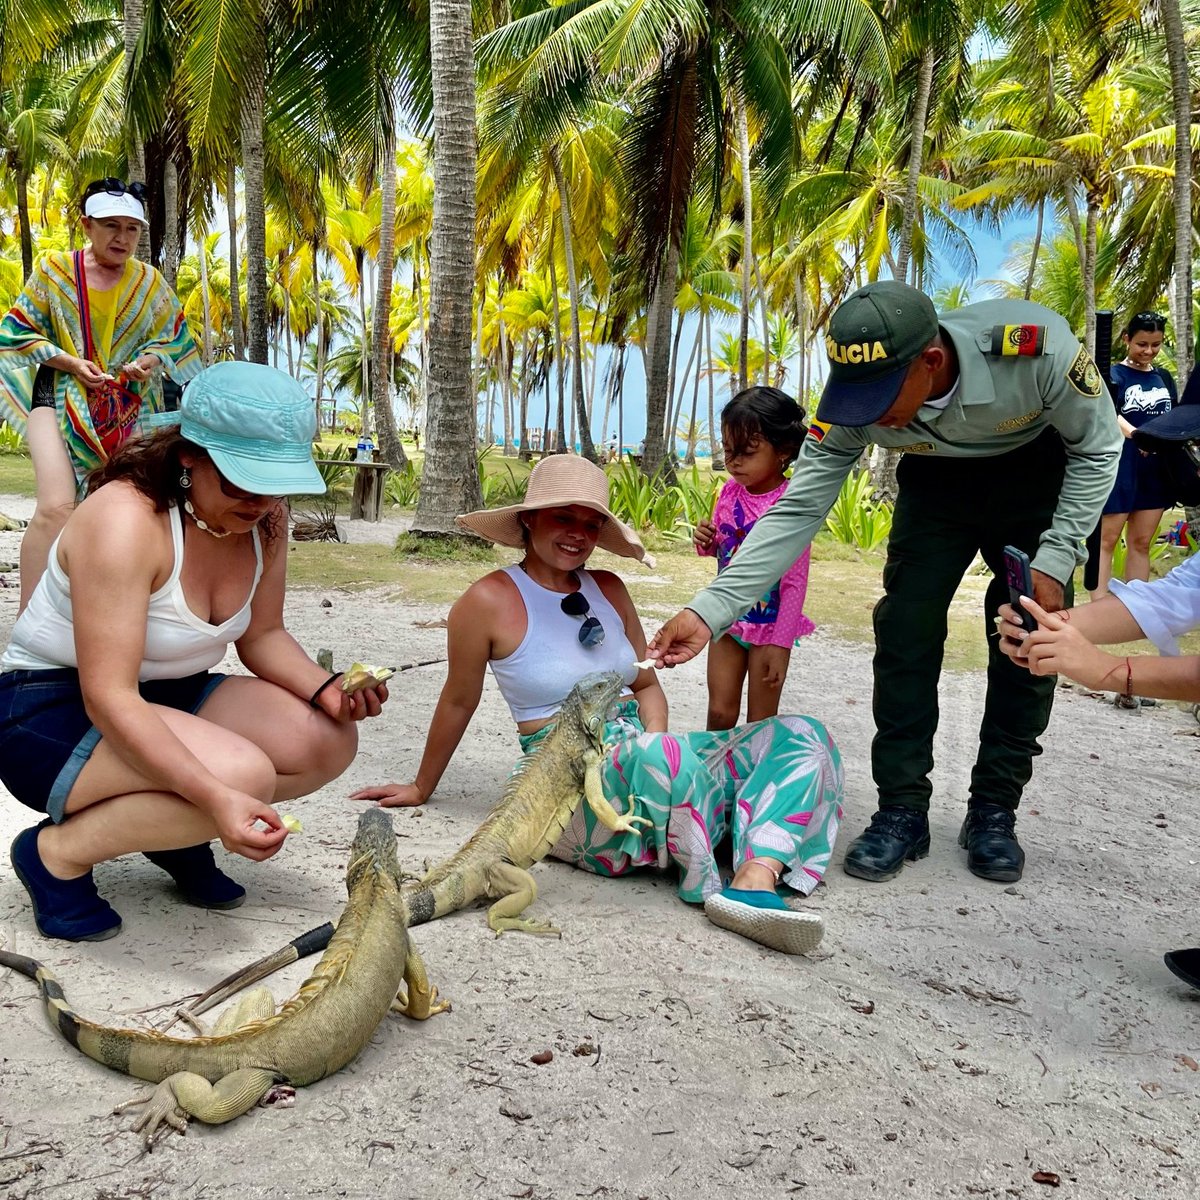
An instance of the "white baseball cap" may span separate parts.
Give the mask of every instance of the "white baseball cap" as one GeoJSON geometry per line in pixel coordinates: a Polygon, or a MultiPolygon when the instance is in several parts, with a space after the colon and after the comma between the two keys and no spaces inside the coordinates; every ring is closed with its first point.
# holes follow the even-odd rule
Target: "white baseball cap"
{"type": "Polygon", "coordinates": [[[106,192],[97,192],[87,198],[84,207],[84,215],[90,218],[99,219],[113,217],[133,219],[148,227],[143,204],[134,196],[127,191],[116,195],[106,192]]]}

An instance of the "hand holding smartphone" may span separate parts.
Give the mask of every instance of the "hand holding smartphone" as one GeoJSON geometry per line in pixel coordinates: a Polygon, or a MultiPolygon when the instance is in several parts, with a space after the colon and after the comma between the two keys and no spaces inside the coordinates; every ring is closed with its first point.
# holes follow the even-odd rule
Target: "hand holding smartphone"
{"type": "Polygon", "coordinates": [[[1037,619],[1020,604],[1020,596],[1034,597],[1030,559],[1027,554],[1013,546],[1005,546],[1003,550],[1004,563],[1010,604],[1017,614],[1023,627],[1029,632],[1035,632],[1038,627],[1037,619]]]}

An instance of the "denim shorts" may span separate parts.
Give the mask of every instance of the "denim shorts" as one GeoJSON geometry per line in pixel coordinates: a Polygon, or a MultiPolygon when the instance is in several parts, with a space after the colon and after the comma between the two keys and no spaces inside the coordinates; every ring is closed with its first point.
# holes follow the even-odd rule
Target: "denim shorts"
{"type": "MultiPolygon", "coordinates": [[[[65,802],[75,782],[102,736],[86,713],[76,668],[60,668],[41,670],[16,670],[0,674],[0,781],[18,801],[60,823],[65,819],[65,802]]],[[[219,673],[200,672],[180,679],[147,681],[138,685],[142,697],[150,703],[195,714],[226,676],[219,673]]]]}

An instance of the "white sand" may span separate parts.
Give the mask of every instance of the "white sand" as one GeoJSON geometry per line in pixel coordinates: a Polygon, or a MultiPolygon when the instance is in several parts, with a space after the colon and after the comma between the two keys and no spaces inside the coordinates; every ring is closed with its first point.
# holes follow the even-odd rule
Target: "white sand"
{"type": "MultiPolygon", "coordinates": [[[[606,1197],[610,1198],[1046,1196],[1035,1171],[1060,1175],[1064,1197],[1195,1196],[1200,998],[1164,970],[1162,951],[1200,941],[1196,916],[1200,820],[1190,779],[1200,746],[1190,714],[1164,706],[1133,715],[1064,688],[1018,826],[1029,858],[1024,880],[1007,889],[970,876],[956,843],[980,713],[981,675],[949,673],[943,680],[931,856],[884,885],[852,880],[835,864],[811,905],[825,915],[828,936],[815,959],[787,959],[717,929],[676,898],[671,880],[646,873],[611,882],[553,863],[537,867],[538,911],[562,924],[563,940],[491,935],[478,909],[414,931],[433,978],[455,1008],[424,1025],[389,1017],[356,1064],[297,1095],[293,1109],[256,1110],[228,1126],[167,1135],[149,1158],[109,1109],[140,1086],[82,1058],[49,1029],[27,979],[0,972],[0,1195],[8,1197],[606,1197]],[[554,1061],[536,1067],[529,1056],[548,1049],[554,1061]]],[[[346,849],[359,808],[345,797],[364,783],[411,777],[445,668],[405,673],[384,718],[364,727],[361,754],[342,780],[289,807],[306,827],[268,864],[225,863],[249,889],[248,903],[232,913],[209,913],[179,904],[162,874],[138,856],[97,868],[97,883],[125,919],[124,933],[105,944],[78,945],[40,940],[6,854],[0,870],[0,923],[7,944],[49,963],[82,1014],[122,1025],[136,1009],[201,989],[228,971],[341,910],[346,849]]],[[[848,771],[843,848],[873,811],[869,650],[818,633],[795,658],[783,708],[818,715],[838,739],[848,771]]],[[[498,795],[516,748],[505,709],[489,679],[481,709],[432,804],[395,815],[403,862],[415,870],[456,848],[498,795]]],[[[386,662],[432,657],[444,647],[444,629],[420,626],[445,610],[390,603],[383,595],[304,591],[288,598],[288,625],[309,649],[386,662]]],[[[703,723],[703,671],[694,666],[665,674],[674,723],[684,729],[703,723]]],[[[6,846],[32,815],[6,796],[0,804],[0,838],[6,846]]],[[[15,587],[0,589],[0,637],[15,614],[15,587]]],[[[299,986],[305,963],[274,980],[277,997],[299,986]]],[[[16,560],[16,535],[0,535],[0,563],[16,560]]],[[[28,516],[28,503],[0,496],[0,511],[28,516]]],[[[360,526],[355,537],[389,536],[394,531],[360,526]]]]}

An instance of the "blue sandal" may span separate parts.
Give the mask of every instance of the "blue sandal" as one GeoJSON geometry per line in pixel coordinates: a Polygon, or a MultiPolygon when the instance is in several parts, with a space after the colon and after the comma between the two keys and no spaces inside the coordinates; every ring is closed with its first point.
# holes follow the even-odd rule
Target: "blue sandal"
{"type": "Polygon", "coordinates": [[[240,906],[245,900],[246,890],[217,867],[211,845],[204,843],[196,846],[164,851],[144,852],[144,857],[171,875],[187,903],[210,909],[231,909],[240,906]]]}
{"type": "Polygon", "coordinates": [[[37,826],[22,831],[12,842],[10,857],[15,873],[31,898],[36,926],[43,936],[73,941],[100,941],[116,936],[121,931],[121,918],[97,892],[91,871],[75,879],[65,880],[55,877],[47,870],[38,853],[37,842],[40,830],[54,823],[48,819],[37,826]]]}

